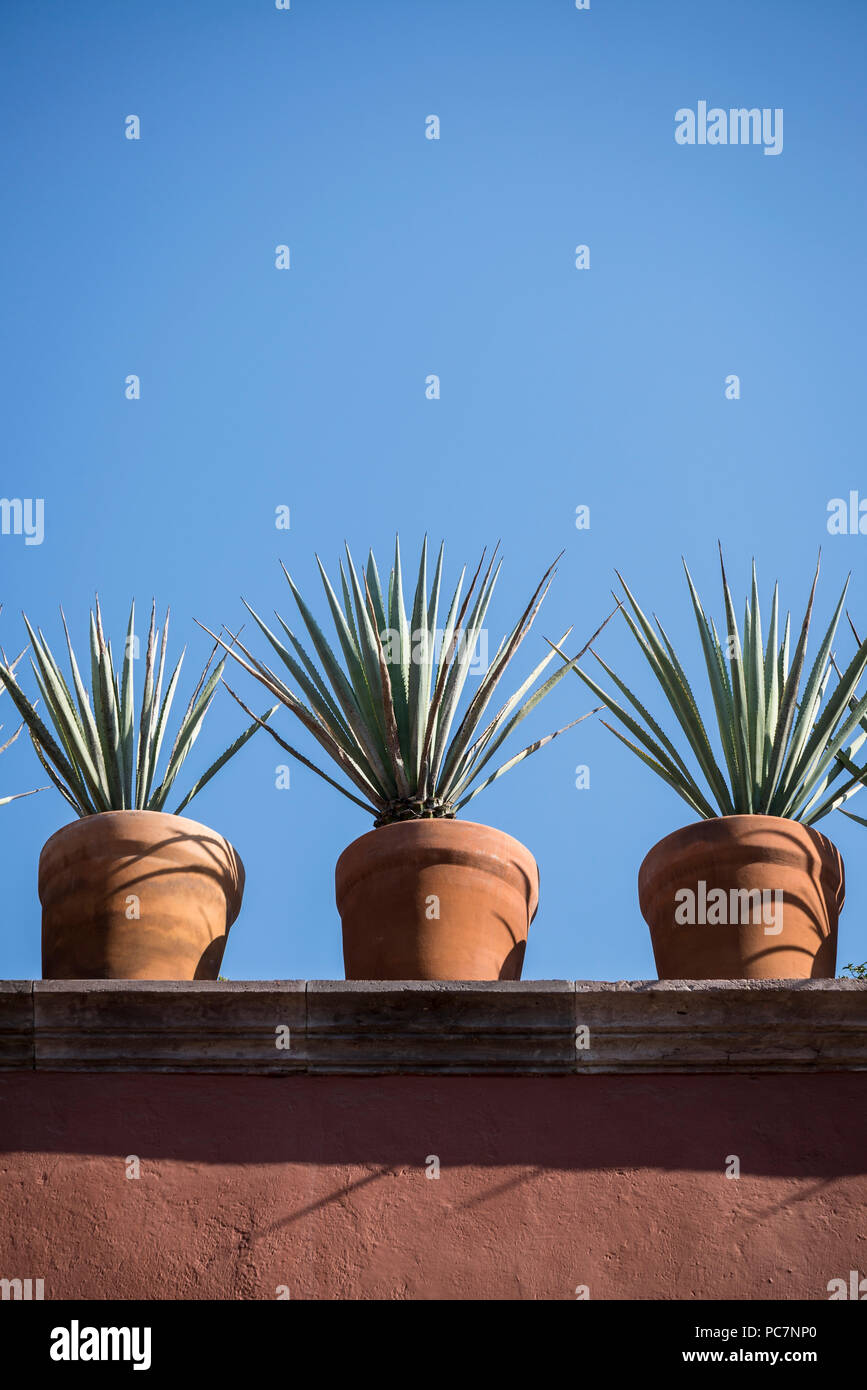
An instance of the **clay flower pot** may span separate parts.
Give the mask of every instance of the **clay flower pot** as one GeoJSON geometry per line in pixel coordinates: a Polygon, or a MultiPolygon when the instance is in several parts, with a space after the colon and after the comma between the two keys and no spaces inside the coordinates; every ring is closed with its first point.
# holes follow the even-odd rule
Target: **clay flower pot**
{"type": "Polygon", "coordinates": [[[229,929],[240,911],[244,882],[243,864],[232,846],[209,828],[185,817],[158,812],[125,810],[88,816],[63,827],[44,844],[39,863],[39,894],[42,905],[43,978],[209,980],[217,978],[229,929]]]}
{"type": "Polygon", "coordinates": [[[842,858],[833,843],[814,829],[792,820],[766,815],[737,815],[699,821],[663,838],[648,854],[639,870],[639,903],[650,932],[660,979],[694,979],[832,978],[835,973],[838,916],[844,901],[844,870],[842,858]]]}
{"type": "Polygon", "coordinates": [[[345,848],[336,865],[336,899],[342,922],[346,979],[467,980],[516,980],[520,978],[528,930],[538,905],[539,879],[537,864],[528,850],[510,835],[483,825],[450,819],[421,819],[386,825],[364,835],[345,848]]]}

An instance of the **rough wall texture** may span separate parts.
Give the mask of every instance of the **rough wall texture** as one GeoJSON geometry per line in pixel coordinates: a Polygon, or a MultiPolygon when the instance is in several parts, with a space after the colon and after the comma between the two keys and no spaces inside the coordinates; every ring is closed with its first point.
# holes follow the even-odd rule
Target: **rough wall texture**
{"type": "Polygon", "coordinates": [[[0,1075],[0,1277],[45,1278],[45,1297],[273,1299],[284,1285],[294,1299],[569,1299],[585,1284],[592,1299],[827,1298],[828,1280],[867,1270],[867,1114],[864,1073],[800,1075],[308,1076],[101,1074],[20,1071],[0,1075]],[[740,1158],[740,1179],[724,1176],[731,1154],[740,1158]],[[125,1176],[131,1154],[142,1161],[139,1179],[125,1176]],[[425,1177],[431,1155],[440,1159],[439,1179],[425,1177]]]}

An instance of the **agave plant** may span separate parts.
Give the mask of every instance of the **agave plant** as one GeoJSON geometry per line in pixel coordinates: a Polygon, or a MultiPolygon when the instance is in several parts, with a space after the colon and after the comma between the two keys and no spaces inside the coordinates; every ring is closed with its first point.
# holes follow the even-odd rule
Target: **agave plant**
{"type": "Polygon", "coordinates": [[[464,569],[453,594],[442,631],[437,629],[443,558],[441,545],[430,590],[427,577],[427,540],[423,543],[410,619],[405,607],[399,541],[385,589],[372,550],[364,573],[357,570],[347,546],[345,567],[340,563],[341,602],[317,556],[317,562],[343,658],[342,666],[286,569],[282,567],[321,668],[321,672],[289,625],[277,614],[283,637],[276,635],[248,604],[248,610],[307,702],[291,690],[284,680],[235,639],[233,649],[218,637],[214,638],[298,718],[336,763],[356,791],[334,780],[269,727],[269,732],[286,751],[374,816],[376,826],[413,818],[452,817],[492,782],[581,719],[534,741],[479,780],[510,735],[556,685],[572,664],[559,669],[530,694],[555,653],[549,652],[483,728],[482,719],[497,686],[532,625],[553,578],[556,562],[547,570],[515,627],[504,639],[459,718],[459,706],[500,569],[496,548],[486,567],[484,554],[463,598],[464,569]]]}
{"type": "Polygon", "coordinates": [[[665,695],[697,765],[703,785],[657,721],[598,654],[592,654],[635,714],[631,713],[583,670],[575,671],[633,737],[605,725],[704,818],[749,813],[774,815],[814,824],[858,791],[867,771],[852,760],[867,735],[867,696],[856,696],[867,662],[867,642],[861,643],[845,672],[836,671],[837,683],[829,693],[828,686],[835,667],[832,647],[845,600],[848,579],[802,689],[809,631],[819,570],[817,565],[805,615],[790,661],[790,616],[781,627],[777,586],[773,592],[766,642],[763,638],[755,567],[741,635],[720,551],[726,637],[721,639],[713,619],[707,617],[685,562],[684,567],[697,624],[711,693],[722,760],[714,749],[685,671],[658,618],[652,624],[617,571],[625,598],[621,612],[665,695]]]}
{"type": "MultiPolygon", "coordinates": [[[[101,812],[130,809],[162,811],[200,731],[225,665],[225,657],[211,670],[216,645],[203,671],[176,732],[162,775],[158,775],[159,760],[184,657],[183,651],[163,691],[169,615],[158,634],[152,605],[146,653],[143,691],[137,716],[134,698],[134,663],[137,646],[134,602],[130,610],[122,669],[116,670],[110,641],[106,642],[98,598],[90,617],[91,691],[85,687],[61,608],[74,696],[40,629],[35,631],[24,616],[32,647],[31,663],[40,695],[54,729],[54,736],[16,682],[13,664],[0,663],[0,683],[8,691],[30,733],[34,748],[50,779],[81,818],[101,812]]],[[[276,705],[247,728],[198,779],[174,810],[178,815],[276,709],[276,705]]]]}

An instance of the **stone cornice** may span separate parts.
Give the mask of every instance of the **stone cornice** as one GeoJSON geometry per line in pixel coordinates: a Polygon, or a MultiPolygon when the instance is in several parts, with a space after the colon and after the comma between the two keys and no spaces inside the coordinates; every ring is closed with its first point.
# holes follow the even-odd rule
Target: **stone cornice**
{"type": "Polygon", "coordinates": [[[289,1074],[497,1074],[817,1072],[867,1070],[867,985],[851,980],[824,981],[701,981],[454,983],[311,981],[202,982],[98,981],[0,981],[0,1070],[289,1074]]]}

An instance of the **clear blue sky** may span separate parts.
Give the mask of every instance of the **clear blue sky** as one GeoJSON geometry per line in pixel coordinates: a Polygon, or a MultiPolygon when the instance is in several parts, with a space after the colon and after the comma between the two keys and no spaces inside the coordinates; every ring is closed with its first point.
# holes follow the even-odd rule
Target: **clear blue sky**
{"type": "MultiPolygon", "coordinates": [[[[679,561],[682,552],[718,612],[716,538],[722,538],[734,587],[743,595],[755,553],[764,594],[779,576],[785,602],[802,610],[818,546],[823,545],[820,619],[852,568],[851,612],[867,630],[867,536],[828,536],[827,501],[866,486],[863,412],[867,6],[857,0],[593,2],[585,13],[566,0],[442,0],[439,4],[297,0],[283,13],[269,0],[154,0],[146,5],[4,5],[0,17],[3,217],[3,495],[45,498],[45,542],[0,535],[0,639],[8,650],[22,647],[21,608],[56,640],[61,601],[82,644],[94,589],[119,634],[130,598],[172,605],[176,643],[189,638],[190,674],[209,646],[192,621],[239,623],[242,592],[260,611],[293,613],[278,557],[321,609],[313,552],[334,565],[345,537],[358,557],[371,545],[384,561],[397,528],[409,556],[425,533],[445,540],[449,576],[500,537],[506,562],[489,623],[496,638],[512,622],[548,561],[566,548],[555,586],[522,656],[528,665],[569,622],[587,636],[608,610],[615,564],[695,663],[701,661],[679,561]],[[784,150],[677,145],[674,111],[698,104],[784,108],[784,150]],[[274,530],[277,505],[291,506],[291,532],[274,530]],[[591,246],[590,270],[575,270],[576,244],[591,246]],[[124,399],[124,379],[141,376],[141,400],[124,399]],[[425,399],[425,377],[441,376],[441,400],[425,399]],[[591,506],[590,530],[575,531],[577,505],[591,506]],[[274,268],[279,243],[291,246],[291,270],[274,268]],[[141,118],[141,140],[123,137],[128,114],[141,118]],[[725,399],[725,378],[740,376],[741,400],[725,399]],[[441,140],[424,139],[429,114],[441,118],[441,140]]],[[[649,847],[693,813],[594,721],[587,721],[476,799],[474,815],[523,839],[540,861],[543,894],[526,961],[527,977],[638,978],[656,974],[636,895],[636,870],[649,847]],[[590,765],[590,790],[575,790],[575,765],[590,765]]],[[[343,846],[370,827],[364,814],[296,765],[289,792],[274,788],[279,749],[261,734],[190,809],[236,844],[248,868],[247,897],[223,964],[230,978],[338,977],[343,973],[332,869],[343,846]]],[[[53,790],[3,809],[4,906],[0,974],[39,975],[38,852],[68,815],[53,790]]],[[[836,815],[822,824],[843,850],[849,878],[839,961],[867,958],[867,832],[836,815]]],[[[538,734],[589,707],[582,686],[570,679],[533,719],[538,734]]],[[[644,693],[654,693],[625,632],[608,628],[601,649],[644,693]]],[[[0,763],[7,791],[45,781],[24,736],[0,763]]],[[[203,764],[239,724],[224,694],[197,749],[203,764]]]]}

